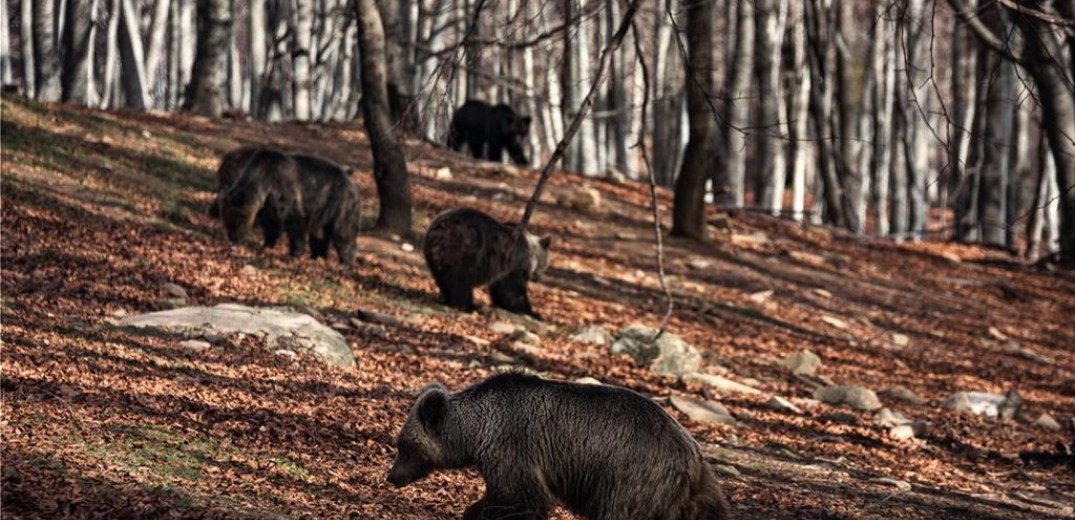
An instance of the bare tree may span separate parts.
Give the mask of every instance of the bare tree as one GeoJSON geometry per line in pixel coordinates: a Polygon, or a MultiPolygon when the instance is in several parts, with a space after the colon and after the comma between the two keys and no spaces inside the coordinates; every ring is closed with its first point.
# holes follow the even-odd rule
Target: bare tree
{"type": "Polygon", "coordinates": [[[157,90],[157,81],[161,76],[158,72],[163,58],[166,45],[166,36],[168,25],[168,18],[172,0],[154,0],[151,20],[145,54],[145,64],[144,68],[146,73],[147,90],[154,94],[157,90]]]}
{"type": "Polygon", "coordinates": [[[97,105],[96,90],[92,75],[93,71],[92,62],[96,31],[95,14],[98,0],[66,0],[66,15],[67,21],[63,35],[64,61],[61,77],[64,101],[84,105],[97,105]]]}
{"type": "Polygon", "coordinates": [[[12,68],[11,46],[8,28],[11,26],[9,20],[7,1],[0,1],[0,25],[4,30],[0,32],[0,86],[6,86],[12,84],[14,75],[12,68]]]}
{"type": "Polygon", "coordinates": [[[812,85],[806,59],[804,13],[802,2],[789,1],[789,26],[791,33],[792,59],[790,63],[793,77],[791,94],[788,103],[789,137],[788,162],[787,171],[792,180],[792,218],[800,222],[804,216],[807,169],[807,148],[810,143],[807,139],[808,125],[808,101],[812,85]]]}
{"type": "Polygon", "coordinates": [[[60,62],[55,31],[56,22],[55,15],[55,0],[36,0],[31,2],[33,6],[33,41],[35,88],[36,86],[35,99],[43,101],[60,101],[62,93],[60,70],[60,62]]]}
{"type": "Polygon", "coordinates": [[[197,14],[200,38],[198,38],[196,55],[186,96],[186,110],[202,115],[213,117],[221,117],[225,108],[225,91],[227,76],[227,57],[231,19],[230,4],[228,0],[197,0],[197,14]]]}
{"type": "Polygon", "coordinates": [[[311,119],[310,66],[311,55],[312,17],[312,0],[296,0],[293,12],[292,26],[294,46],[292,50],[293,70],[293,114],[296,119],[304,121],[311,119]]]}
{"type": "Polygon", "coordinates": [[[362,70],[362,107],[365,127],[369,136],[374,158],[374,178],[376,182],[380,204],[377,229],[403,235],[411,232],[411,197],[410,182],[403,153],[395,136],[391,119],[387,87],[386,54],[384,32],[379,11],[374,0],[356,0],[356,10],[362,70]]]}
{"type": "Polygon", "coordinates": [[[774,215],[779,215],[782,208],[785,178],[785,138],[786,118],[782,109],[783,97],[780,81],[781,62],[780,58],[787,13],[787,0],[759,0],[757,4],[756,29],[756,72],[758,84],[759,111],[757,124],[760,128],[758,139],[755,196],[757,206],[768,210],[774,215]]]}
{"type": "Polygon", "coordinates": [[[22,74],[24,90],[25,95],[32,98],[36,97],[36,69],[34,61],[33,2],[23,0],[20,4],[20,56],[22,63],[22,74]]]}
{"type": "Polygon", "coordinates": [[[150,108],[152,102],[147,86],[144,56],[140,28],[140,15],[135,8],[132,0],[121,0],[121,20],[119,30],[119,47],[121,63],[121,75],[124,97],[126,105],[133,108],[142,110],[150,108]]]}
{"type": "Polygon", "coordinates": [[[735,47],[732,65],[728,72],[724,95],[724,115],[722,130],[722,167],[716,170],[713,179],[714,203],[735,208],[742,207],[744,202],[744,188],[746,153],[745,140],[745,129],[748,125],[750,103],[752,96],[751,87],[753,72],[755,23],[753,2],[740,2],[736,10],[736,26],[735,47]]]}
{"type": "Polygon", "coordinates": [[[684,155],[683,165],[675,184],[672,235],[681,236],[703,241],[708,239],[705,220],[704,190],[706,181],[710,174],[711,165],[717,162],[717,131],[716,122],[708,99],[715,89],[713,72],[714,58],[712,42],[715,11],[715,1],[700,1],[687,4],[684,10],[687,25],[686,29],[689,71],[686,82],[687,103],[690,136],[684,155]]]}

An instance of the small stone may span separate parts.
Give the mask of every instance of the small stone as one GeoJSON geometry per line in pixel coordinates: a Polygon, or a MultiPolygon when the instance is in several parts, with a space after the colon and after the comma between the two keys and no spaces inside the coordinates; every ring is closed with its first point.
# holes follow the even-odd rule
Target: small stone
{"type": "Polygon", "coordinates": [[[398,317],[391,315],[374,311],[364,310],[356,310],[356,317],[363,322],[372,323],[377,323],[387,325],[398,325],[402,322],[398,317]]]}
{"type": "Polygon", "coordinates": [[[212,346],[210,342],[202,340],[193,339],[190,339],[179,342],[179,346],[190,350],[197,351],[203,351],[208,349],[212,346]]]}
{"type": "Polygon", "coordinates": [[[228,339],[228,334],[209,330],[202,333],[202,338],[206,341],[213,345],[220,344],[224,342],[228,339]]]}
{"type": "Polygon", "coordinates": [[[449,181],[453,179],[453,176],[451,172],[450,168],[445,166],[440,168],[435,171],[434,176],[435,180],[449,181]]]}
{"type": "Polygon", "coordinates": [[[824,266],[827,262],[825,257],[821,255],[802,251],[789,250],[787,253],[788,257],[798,262],[813,266],[824,266]]]}
{"type": "Polygon", "coordinates": [[[633,241],[638,239],[637,235],[629,232],[624,232],[616,232],[615,236],[617,240],[626,241],[633,241]]]}
{"type": "Polygon", "coordinates": [[[477,196],[470,194],[472,195],[466,195],[462,196],[459,200],[462,202],[471,203],[471,202],[475,202],[479,199],[478,198],[477,196]]]}
{"type": "Polygon", "coordinates": [[[890,427],[908,424],[912,422],[912,421],[900,413],[889,409],[890,408],[882,408],[874,415],[874,421],[878,424],[885,427],[890,427]]]}
{"type": "Polygon", "coordinates": [[[720,424],[737,425],[738,422],[722,404],[713,401],[703,400],[685,396],[674,395],[670,398],[672,406],[689,417],[691,419],[697,422],[713,424],[720,424]]]}
{"type": "Polygon", "coordinates": [[[750,395],[756,395],[762,392],[757,389],[721,376],[701,373],[689,373],[682,376],[683,382],[692,382],[700,384],[722,393],[736,393],[750,395]]]}
{"type": "Polygon", "coordinates": [[[533,346],[539,346],[541,342],[541,338],[536,334],[527,330],[520,328],[511,333],[508,339],[510,342],[521,343],[533,346]]]}
{"type": "Polygon", "coordinates": [[[712,464],[711,467],[721,473],[727,475],[736,477],[741,476],[741,472],[733,466],[728,465],[724,464],[712,464]]]}
{"type": "Polygon", "coordinates": [[[610,345],[613,340],[612,336],[603,327],[596,325],[589,325],[570,337],[571,340],[575,342],[600,346],[610,345]]]}
{"type": "Polygon", "coordinates": [[[991,337],[999,341],[1004,341],[1008,340],[1008,336],[997,328],[993,326],[988,327],[988,332],[991,337]]]}
{"type": "Polygon", "coordinates": [[[620,331],[618,338],[609,349],[612,354],[626,353],[630,355],[636,364],[646,366],[655,373],[670,375],[680,375],[698,371],[701,365],[701,356],[697,350],[675,334],[639,324],[633,324],[620,331]]]}
{"type": "Polygon", "coordinates": [[[516,362],[515,358],[501,352],[494,351],[487,354],[487,359],[491,362],[497,364],[515,364],[516,362]]]}
{"type": "Polygon", "coordinates": [[[844,330],[848,328],[847,322],[835,317],[827,315],[822,315],[820,319],[831,326],[838,329],[844,330]]]}
{"type": "Polygon", "coordinates": [[[491,342],[483,338],[478,337],[470,335],[463,335],[462,337],[477,346],[482,347],[489,346],[491,342]]]}
{"type": "Polygon", "coordinates": [[[582,377],[575,380],[575,382],[580,384],[595,385],[603,385],[603,383],[595,378],[586,376],[588,377],[582,377]]]}
{"type": "Polygon", "coordinates": [[[898,386],[881,391],[879,395],[885,399],[903,402],[916,405],[922,405],[926,403],[926,401],[907,388],[900,386],[898,386]]]}
{"type": "Polygon", "coordinates": [[[403,243],[402,243],[400,247],[402,251],[407,252],[412,252],[415,250],[415,246],[409,243],[405,242],[403,243]]]}
{"type": "Polygon", "coordinates": [[[763,303],[767,301],[771,298],[775,291],[772,290],[763,290],[751,294],[747,297],[752,301],[759,303],[763,303]]]}
{"type": "Polygon", "coordinates": [[[741,233],[733,233],[730,238],[731,244],[738,246],[757,246],[767,244],[769,241],[769,237],[761,231],[747,234],[741,233]]]}
{"type": "Polygon", "coordinates": [[[915,434],[913,426],[909,424],[902,424],[890,428],[888,432],[889,437],[895,440],[906,440],[914,438],[915,434]]]}
{"type": "Polygon", "coordinates": [[[286,357],[293,358],[297,358],[297,353],[291,350],[287,349],[279,349],[274,351],[274,354],[286,357]]]}
{"type": "Polygon", "coordinates": [[[883,406],[876,394],[871,390],[862,387],[852,386],[830,386],[818,388],[814,393],[814,397],[823,402],[834,405],[845,404],[857,410],[864,411],[873,411],[879,409],[883,406]]]}
{"type": "Polygon", "coordinates": [[[499,334],[511,334],[521,327],[519,327],[514,324],[501,321],[497,321],[499,322],[495,322],[489,327],[492,332],[499,334]]]}
{"type": "Polygon", "coordinates": [[[1032,423],[1033,426],[1053,431],[1061,431],[1061,425],[1052,416],[1047,413],[1044,413],[1032,423]]]}
{"type": "Polygon", "coordinates": [[[798,414],[802,413],[801,409],[789,401],[779,396],[772,396],[765,404],[766,407],[778,411],[798,414]]]}
{"type": "Polygon", "coordinates": [[[703,270],[707,269],[712,265],[712,261],[702,258],[691,258],[687,263],[688,267],[695,270],[703,270]]]}
{"type": "Polygon", "coordinates": [[[820,288],[816,288],[812,291],[817,295],[827,299],[831,299],[833,295],[830,291],[820,288]]]}
{"type": "Polygon", "coordinates": [[[894,347],[901,349],[908,347],[910,343],[910,339],[907,335],[900,333],[891,333],[891,342],[894,347]]]}
{"type": "Polygon", "coordinates": [[[953,264],[959,264],[962,262],[962,258],[958,255],[954,253],[945,251],[945,252],[940,253],[940,257],[949,262],[953,264]]]}
{"type": "Polygon", "coordinates": [[[109,316],[116,318],[123,318],[129,315],[129,311],[123,308],[119,308],[111,312],[109,316]]]}
{"type": "Polygon", "coordinates": [[[802,350],[781,360],[779,364],[795,375],[811,376],[815,374],[821,363],[820,357],[808,350],[802,350]]]}
{"type": "Polygon", "coordinates": [[[239,271],[240,274],[247,277],[255,275],[258,273],[258,269],[252,265],[247,264],[242,267],[239,271]]]}
{"type": "Polygon", "coordinates": [[[957,392],[948,397],[943,404],[944,409],[961,413],[985,416],[986,417],[994,417],[998,416],[1000,404],[1005,400],[1005,396],[999,394],[983,392],[957,392]]]}
{"type": "Polygon", "coordinates": [[[595,189],[584,185],[572,187],[560,192],[557,196],[557,203],[562,206],[582,211],[591,211],[600,209],[602,202],[601,193],[595,189]]]}
{"type": "Polygon", "coordinates": [[[162,300],[158,300],[157,304],[157,308],[164,310],[171,310],[183,308],[187,305],[187,298],[170,297],[162,300]]]}
{"type": "Polygon", "coordinates": [[[172,283],[166,283],[163,285],[163,289],[171,298],[180,298],[184,299],[188,298],[187,291],[182,287],[176,284],[172,283]]]}
{"type": "Polygon", "coordinates": [[[912,489],[912,485],[906,481],[895,479],[881,477],[883,478],[874,478],[870,480],[872,482],[889,486],[894,487],[902,491],[909,491],[912,489]]]}

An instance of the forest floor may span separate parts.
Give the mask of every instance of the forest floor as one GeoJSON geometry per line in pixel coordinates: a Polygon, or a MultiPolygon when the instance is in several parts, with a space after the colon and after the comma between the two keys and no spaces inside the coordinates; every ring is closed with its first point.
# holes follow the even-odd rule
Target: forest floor
{"type": "MultiPolygon", "coordinates": [[[[474,472],[446,472],[398,491],[384,481],[394,453],[394,439],[418,390],[434,381],[458,389],[489,376],[511,353],[509,342],[489,325],[512,317],[487,310],[463,315],[440,305],[420,253],[420,235],[436,213],[461,204],[506,218],[518,219],[538,174],[484,166],[455,153],[412,141],[407,145],[415,203],[415,237],[361,236],[358,266],[287,257],[282,246],[270,252],[229,245],[219,224],[207,216],[219,154],[241,144],[262,143],[321,154],[354,167],[364,199],[364,222],[372,223],[377,209],[368,142],[357,124],[274,124],[40,105],[6,97],[2,102],[2,420],[2,511],[4,518],[456,518],[483,490],[474,472]],[[311,358],[278,356],[249,337],[195,352],[172,338],[142,335],[111,325],[117,317],[159,309],[168,282],[185,288],[192,305],[238,304],[312,307],[354,346],[357,368],[334,370],[311,358]],[[392,324],[372,325],[350,320],[359,309],[398,316],[392,324]],[[448,165],[452,179],[435,172],[448,165]]],[[[716,395],[741,425],[701,425],[660,401],[703,444],[740,518],[1074,518],[1075,467],[1019,454],[1052,454],[1074,434],[1031,425],[1044,412],[1066,423],[1075,415],[1075,273],[1019,264],[1000,251],[941,243],[897,244],[762,216],[712,214],[712,244],[666,239],[667,271],[676,306],[668,328],[700,350],[709,368],[762,389],[762,393],[716,395]],[[902,385],[926,401],[918,405],[884,399],[887,407],[930,423],[921,437],[897,441],[867,413],[810,401],[812,389],[775,362],[804,348],[819,354],[826,379],[881,391],[902,385]],[[1005,392],[1014,387],[1025,401],[1021,418],[1005,422],[942,410],[941,403],[955,391],[1005,392]],[[764,404],[775,394],[801,405],[801,413],[776,412],[764,404]]],[[[604,347],[571,340],[581,326],[597,323],[613,333],[635,321],[656,327],[665,309],[656,274],[648,187],[555,173],[531,226],[556,237],[547,280],[531,287],[532,299],[549,326],[515,320],[540,332],[542,346],[525,358],[528,368],[559,379],[589,376],[655,396],[703,395],[702,387],[657,375],[604,347]],[[557,192],[583,182],[602,193],[603,205],[590,213],[556,206],[557,192]]],[[[670,224],[671,194],[659,192],[664,228],[670,224]]]]}

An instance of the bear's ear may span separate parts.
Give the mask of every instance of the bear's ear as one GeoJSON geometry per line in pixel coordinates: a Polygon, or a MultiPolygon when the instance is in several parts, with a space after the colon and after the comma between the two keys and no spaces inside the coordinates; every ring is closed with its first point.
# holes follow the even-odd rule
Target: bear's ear
{"type": "Polygon", "coordinates": [[[421,423],[433,431],[437,431],[446,414],[448,406],[448,393],[444,387],[436,384],[426,388],[419,397],[416,406],[416,414],[421,423]]]}
{"type": "Polygon", "coordinates": [[[539,242],[542,248],[548,250],[551,245],[552,239],[552,235],[547,235],[540,238],[539,242]]]}

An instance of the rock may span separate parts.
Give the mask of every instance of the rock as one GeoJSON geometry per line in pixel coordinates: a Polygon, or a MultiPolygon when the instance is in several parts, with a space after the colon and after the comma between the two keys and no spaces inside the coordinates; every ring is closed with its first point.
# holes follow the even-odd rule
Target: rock
{"type": "Polygon", "coordinates": [[[517,325],[506,322],[499,321],[495,322],[489,327],[492,332],[505,335],[513,333],[520,328],[517,325]]]}
{"type": "Polygon", "coordinates": [[[769,243],[769,237],[761,231],[747,234],[739,233],[733,233],[730,238],[731,245],[742,246],[759,246],[769,243]]]}
{"type": "Polygon", "coordinates": [[[910,338],[906,335],[901,333],[891,333],[891,344],[898,349],[903,349],[909,346],[910,342],[910,338]]]}
{"type": "Polygon", "coordinates": [[[906,440],[916,437],[913,426],[909,424],[904,424],[891,427],[888,432],[889,437],[895,440],[906,440]]]}
{"type": "Polygon", "coordinates": [[[182,287],[176,284],[172,283],[165,283],[162,287],[166,294],[173,298],[178,298],[187,299],[188,297],[187,291],[182,287]]]}
{"type": "Polygon", "coordinates": [[[881,426],[888,427],[910,424],[912,421],[905,416],[898,412],[890,410],[889,408],[882,408],[874,415],[874,421],[881,426]]]}
{"type": "Polygon", "coordinates": [[[736,393],[750,395],[756,395],[761,393],[761,391],[752,387],[729,379],[718,375],[699,373],[689,373],[682,376],[683,382],[691,382],[700,384],[722,393],[736,393]]]}
{"type": "Polygon", "coordinates": [[[111,312],[110,316],[114,318],[123,318],[129,316],[129,311],[123,308],[119,308],[111,312]]]}
{"type": "Polygon", "coordinates": [[[835,317],[827,315],[821,315],[820,319],[831,326],[838,329],[844,330],[848,328],[847,322],[835,317]]]}
{"type": "Polygon", "coordinates": [[[201,351],[208,350],[212,346],[210,342],[203,340],[190,339],[179,342],[179,346],[193,351],[201,351]]]}
{"type": "Polygon", "coordinates": [[[802,263],[814,266],[824,266],[827,262],[824,256],[817,254],[793,250],[787,251],[787,256],[796,261],[802,263]]]}
{"type": "Polygon", "coordinates": [[[695,257],[688,260],[686,265],[690,268],[696,270],[703,270],[707,269],[712,265],[711,261],[703,258],[695,257]]]}
{"type": "Polygon", "coordinates": [[[358,319],[364,322],[396,326],[401,324],[402,320],[395,316],[375,311],[363,310],[359,309],[355,313],[358,319]]]}
{"type": "Polygon", "coordinates": [[[907,388],[900,386],[887,389],[880,392],[880,396],[888,400],[900,401],[903,402],[916,405],[922,405],[926,403],[926,401],[907,388]]]}
{"type": "Polygon", "coordinates": [[[604,178],[618,184],[624,184],[628,179],[627,175],[614,166],[608,165],[604,173],[604,178]]]}
{"type": "Polygon", "coordinates": [[[912,489],[912,485],[905,481],[897,479],[887,478],[882,477],[880,478],[874,478],[869,480],[872,482],[889,486],[894,487],[902,491],[909,491],[912,489]]]}
{"type": "Polygon", "coordinates": [[[239,271],[239,274],[248,277],[258,274],[258,269],[252,265],[247,264],[243,266],[239,271]]]}
{"type": "Polygon", "coordinates": [[[541,338],[536,334],[524,329],[517,329],[508,336],[508,341],[515,343],[519,343],[532,346],[540,346],[541,338]]]}
{"type": "Polygon", "coordinates": [[[188,307],[133,316],[123,319],[120,325],[156,334],[171,334],[200,337],[219,335],[245,334],[263,338],[268,348],[297,348],[311,353],[329,365],[348,368],[355,365],[354,355],[349,345],[340,333],[320,323],[308,315],[281,308],[257,308],[234,304],[221,304],[214,307],[188,307]]]}
{"type": "Polygon", "coordinates": [[[719,424],[738,425],[738,422],[722,404],[713,401],[703,400],[685,396],[674,395],[670,398],[672,406],[687,416],[692,420],[698,422],[712,424],[719,424]]]}
{"type": "Polygon", "coordinates": [[[534,345],[517,341],[510,344],[512,351],[520,355],[532,358],[538,357],[542,352],[540,348],[534,345]]]}
{"type": "Polygon", "coordinates": [[[601,193],[595,189],[584,185],[576,185],[560,192],[557,196],[557,203],[562,206],[582,211],[591,211],[600,209],[602,202],[601,193]]]}
{"type": "Polygon", "coordinates": [[[711,464],[711,467],[717,471],[726,475],[738,477],[741,476],[741,472],[733,466],[724,464],[711,464]]]}
{"type": "Polygon", "coordinates": [[[999,394],[984,392],[957,392],[949,396],[944,402],[942,407],[946,410],[988,417],[997,417],[999,413],[999,407],[1006,397],[999,394]]]}
{"type": "Polygon", "coordinates": [[[776,411],[800,414],[802,413],[801,409],[789,401],[779,396],[772,396],[765,404],[766,407],[776,411]]]}
{"type": "Polygon", "coordinates": [[[498,351],[494,351],[487,354],[486,356],[489,361],[494,364],[516,364],[516,359],[508,355],[498,351]]]}
{"type": "Polygon", "coordinates": [[[297,353],[291,350],[287,349],[278,349],[274,351],[274,354],[286,357],[293,358],[297,358],[297,353]]]}
{"type": "Polygon", "coordinates": [[[596,325],[588,325],[570,337],[572,341],[580,343],[604,346],[612,343],[613,337],[603,327],[596,325]]]}
{"type": "Polygon", "coordinates": [[[772,290],[763,290],[751,294],[747,297],[752,301],[759,303],[763,303],[767,301],[771,298],[775,291],[772,290]]]}
{"type": "Polygon", "coordinates": [[[615,236],[617,240],[626,241],[633,241],[638,239],[637,235],[629,232],[624,232],[616,232],[615,236]]]}
{"type": "Polygon", "coordinates": [[[405,242],[403,243],[402,243],[400,247],[402,251],[407,252],[411,252],[415,251],[415,246],[409,243],[405,242]]]}
{"type": "Polygon", "coordinates": [[[155,307],[162,310],[171,310],[185,307],[188,303],[186,298],[171,297],[162,300],[158,300],[155,307]]]}
{"type": "Polygon", "coordinates": [[[998,417],[1002,420],[1007,420],[1019,417],[1023,401],[1019,393],[1014,389],[1010,389],[1006,394],[1004,399],[998,406],[998,417]]]}
{"type": "Polygon", "coordinates": [[[988,328],[988,332],[991,337],[999,341],[1006,341],[1008,338],[1008,336],[995,327],[991,326],[988,328]]]}
{"type": "Polygon", "coordinates": [[[944,251],[939,254],[940,257],[949,262],[953,264],[959,264],[962,262],[962,258],[958,255],[952,252],[944,251]]]}
{"type": "Polygon", "coordinates": [[[864,411],[873,411],[881,408],[882,404],[876,394],[871,390],[862,387],[854,386],[829,386],[819,388],[814,392],[814,397],[823,402],[834,405],[845,404],[857,410],[864,411]]]}
{"type": "Polygon", "coordinates": [[[434,179],[439,180],[445,181],[449,181],[453,179],[453,176],[451,172],[450,168],[445,166],[440,168],[435,171],[434,175],[434,179]]]}
{"type": "Polygon", "coordinates": [[[831,299],[833,295],[830,291],[824,289],[818,288],[813,289],[813,291],[817,295],[827,299],[831,299]]]}
{"type": "Polygon", "coordinates": [[[1019,356],[1031,361],[1046,365],[1055,365],[1057,360],[1039,353],[1031,349],[1023,347],[1016,342],[1010,340],[1004,347],[1004,351],[1007,353],[1019,356]]]}
{"type": "Polygon", "coordinates": [[[779,364],[795,375],[811,376],[815,374],[821,363],[820,357],[808,350],[802,350],[781,360],[779,364]]]}
{"type": "Polygon", "coordinates": [[[657,337],[658,330],[641,324],[633,324],[623,329],[609,350],[614,354],[628,353],[638,365],[648,366],[651,371],[662,374],[677,375],[698,371],[701,365],[701,357],[697,351],[676,335],[666,331],[657,337]]]}
{"type": "Polygon", "coordinates": [[[582,377],[575,380],[575,382],[580,384],[597,385],[603,385],[602,382],[592,377],[582,377]]]}
{"type": "Polygon", "coordinates": [[[1042,413],[1042,415],[1032,423],[1033,426],[1053,431],[1061,431],[1061,424],[1055,420],[1052,416],[1047,413],[1042,413]]]}

